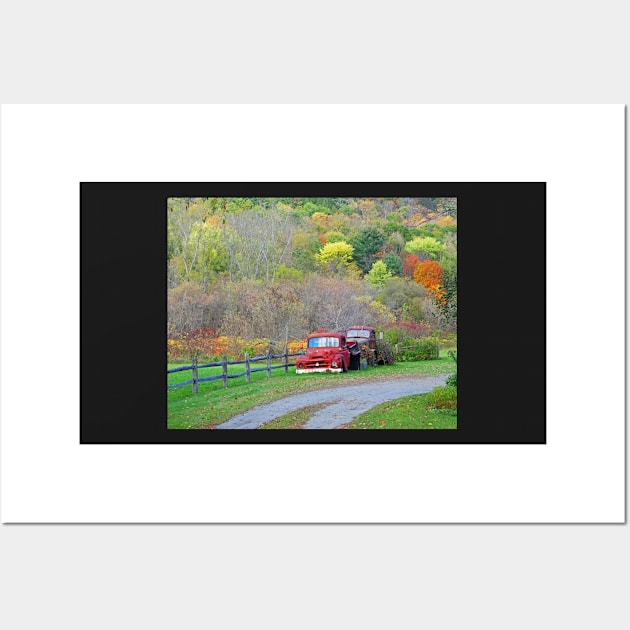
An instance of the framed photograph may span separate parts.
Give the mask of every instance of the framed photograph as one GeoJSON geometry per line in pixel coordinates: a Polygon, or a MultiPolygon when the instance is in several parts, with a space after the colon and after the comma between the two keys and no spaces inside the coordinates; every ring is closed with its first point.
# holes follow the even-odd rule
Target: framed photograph
{"type": "Polygon", "coordinates": [[[81,401],[81,442],[88,443],[545,443],[545,183],[360,183],[346,182],[292,183],[81,183],[81,191],[81,401]],[[102,400],[102,382],[113,379],[133,383],[134,396],[123,386],[102,400]],[[517,237],[524,213],[538,228],[524,240],[517,237]],[[122,220],[105,224],[99,218],[115,203],[122,220]],[[132,349],[135,356],[124,357],[117,350],[92,361],[102,347],[132,349]],[[519,399],[508,421],[502,417],[504,408],[519,399]],[[484,393],[492,382],[493,404],[488,406],[484,393]],[[497,362],[509,362],[509,370],[496,370],[497,362]],[[115,242],[116,258],[107,256],[115,242]]]}

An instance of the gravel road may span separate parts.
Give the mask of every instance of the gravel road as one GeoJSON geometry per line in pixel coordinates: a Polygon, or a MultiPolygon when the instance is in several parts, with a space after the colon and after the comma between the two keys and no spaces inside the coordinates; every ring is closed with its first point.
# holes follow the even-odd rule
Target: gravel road
{"type": "Polygon", "coordinates": [[[447,375],[419,375],[414,377],[394,379],[349,386],[337,387],[298,394],[261,406],[236,416],[216,427],[216,429],[255,429],[278,417],[309,405],[325,403],[329,403],[326,407],[315,413],[304,426],[305,429],[333,429],[345,424],[374,406],[393,399],[428,392],[437,386],[444,385],[447,375]]]}

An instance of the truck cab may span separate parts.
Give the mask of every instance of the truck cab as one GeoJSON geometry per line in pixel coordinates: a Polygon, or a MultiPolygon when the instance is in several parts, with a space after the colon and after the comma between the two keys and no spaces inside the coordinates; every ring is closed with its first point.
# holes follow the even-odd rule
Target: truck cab
{"type": "Polygon", "coordinates": [[[361,356],[366,366],[373,366],[378,364],[378,359],[376,333],[374,327],[364,326],[355,326],[347,329],[346,334],[348,343],[356,343],[360,351],[361,356]]]}
{"type": "Polygon", "coordinates": [[[345,372],[349,369],[351,360],[345,334],[334,332],[322,332],[309,335],[306,341],[306,356],[296,359],[296,374],[301,374],[315,372],[338,373],[345,372]]]}

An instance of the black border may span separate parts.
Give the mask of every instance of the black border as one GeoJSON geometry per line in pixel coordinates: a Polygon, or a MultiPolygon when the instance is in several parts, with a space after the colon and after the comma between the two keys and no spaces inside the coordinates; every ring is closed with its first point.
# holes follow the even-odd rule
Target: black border
{"type": "Polygon", "coordinates": [[[405,444],[542,444],[546,443],[546,182],[447,182],[439,183],[313,182],[84,182],[80,183],[81,221],[81,323],[80,444],[236,443],[405,444]],[[175,197],[245,196],[282,197],[458,197],[458,430],[272,431],[167,430],[166,426],[165,347],[166,313],[166,198],[175,197]]]}

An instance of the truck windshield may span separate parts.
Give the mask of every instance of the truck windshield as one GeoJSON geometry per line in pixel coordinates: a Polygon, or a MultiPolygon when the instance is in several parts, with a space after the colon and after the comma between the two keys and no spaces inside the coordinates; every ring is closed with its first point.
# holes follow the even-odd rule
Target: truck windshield
{"type": "Polygon", "coordinates": [[[335,337],[316,337],[308,340],[308,348],[327,347],[339,347],[339,338],[335,337]]]}
{"type": "Polygon", "coordinates": [[[348,337],[359,338],[369,338],[370,336],[370,331],[366,330],[359,330],[351,329],[347,331],[347,335],[348,337]]]}

